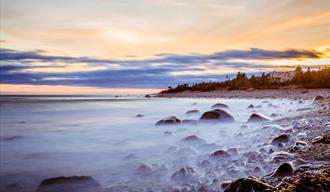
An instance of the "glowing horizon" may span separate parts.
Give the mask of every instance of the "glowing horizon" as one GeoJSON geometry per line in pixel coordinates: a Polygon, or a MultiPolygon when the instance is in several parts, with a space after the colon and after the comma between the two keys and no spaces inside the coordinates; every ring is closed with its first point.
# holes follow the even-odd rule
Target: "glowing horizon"
{"type": "Polygon", "coordinates": [[[27,86],[35,93],[48,93],[52,90],[70,94],[82,90],[99,92],[99,90],[149,93],[150,90],[158,90],[181,83],[220,80],[239,71],[255,73],[277,70],[292,70],[296,65],[309,66],[322,66],[330,64],[330,1],[318,0],[312,2],[303,0],[285,0],[280,2],[273,0],[259,0],[243,1],[217,0],[205,1],[201,0],[185,1],[181,0],[171,1],[148,0],[134,1],[110,1],[94,0],[69,1],[60,0],[56,2],[40,0],[29,1],[5,0],[1,2],[0,75],[1,92],[29,93],[27,86]]]}

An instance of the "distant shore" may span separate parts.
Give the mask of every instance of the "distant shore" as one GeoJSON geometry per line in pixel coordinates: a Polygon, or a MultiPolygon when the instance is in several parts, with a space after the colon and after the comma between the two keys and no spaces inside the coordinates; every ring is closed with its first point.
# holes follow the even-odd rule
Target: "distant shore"
{"type": "Polygon", "coordinates": [[[320,95],[326,98],[330,98],[330,89],[269,89],[265,90],[256,90],[249,92],[242,90],[221,91],[203,92],[198,92],[186,91],[177,93],[157,94],[156,97],[164,97],[171,98],[169,97],[192,98],[246,98],[278,98],[301,99],[312,99],[316,96],[320,95]]]}

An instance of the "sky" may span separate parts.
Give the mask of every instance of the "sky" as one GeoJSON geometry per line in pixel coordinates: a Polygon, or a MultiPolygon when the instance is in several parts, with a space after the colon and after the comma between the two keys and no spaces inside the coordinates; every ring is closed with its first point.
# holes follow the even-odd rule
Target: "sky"
{"type": "Polygon", "coordinates": [[[292,70],[297,65],[318,67],[330,64],[330,1],[325,0],[201,0],[84,0],[0,0],[1,5],[0,40],[0,94],[86,94],[155,93],[162,89],[182,83],[191,83],[205,81],[219,81],[233,76],[239,71],[254,74],[276,70],[292,70]]]}

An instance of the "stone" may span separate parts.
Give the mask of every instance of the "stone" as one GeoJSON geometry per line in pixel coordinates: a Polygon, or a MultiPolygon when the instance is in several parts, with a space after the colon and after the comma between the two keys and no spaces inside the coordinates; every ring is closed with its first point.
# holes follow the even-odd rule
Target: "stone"
{"type": "Polygon", "coordinates": [[[315,96],[313,99],[314,102],[317,102],[325,100],[326,99],[322,96],[318,95],[319,96],[315,96]]]}
{"type": "Polygon", "coordinates": [[[253,103],[252,105],[251,103],[248,107],[248,109],[253,109],[254,107],[253,103]]]}
{"type": "Polygon", "coordinates": [[[151,172],[152,170],[152,166],[148,164],[144,163],[140,164],[137,168],[136,173],[139,174],[146,174],[151,172]]]}
{"type": "Polygon", "coordinates": [[[258,122],[269,121],[272,120],[268,117],[264,115],[256,113],[254,113],[249,117],[248,122],[258,122]]]}
{"type": "Polygon", "coordinates": [[[225,159],[230,157],[230,154],[226,151],[222,150],[218,150],[214,152],[210,155],[211,160],[212,159],[217,159],[215,160],[220,159],[225,159]]]}
{"type": "Polygon", "coordinates": [[[220,103],[216,103],[218,104],[214,104],[212,107],[213,109],[218,108],[229,108],[226,104],[220,103]]]}
{"type": "Polygon", "coordinates": [[[272,175],[274,177],[283,177],[288,176],[293,174],[294,170],[292,163],[286,162],[284,163],[283,163],[276,169],[272,175]]]}
{"type": "Polygon", "coordinates": [[[189,119],[183,119],[182,122],[182,124],[196,125],[198,124],[198,121],[197,120],[189,119]]]}
{"type": "Polygon", "coordinates": [[[229,114],[225,111],[220,109],[216,109],[214,110],[208,111],[202,114],[202,117],[201,115],[200,120],[215,120],[223,122],[234,122],[234,118],[229,114]]]}
{"type": "Polygon", "coordinates": [[[140,118],[141,117],[145,117],[141,114],[137,114],[136,117],[140,118]]]}
{"type": "Polygon", "coordinates": [[[43,180],[38,187],[37,192],[72,192],[76,191],[83,192],[99,192],[103,191],[103,190],[100,184],[93,179],[92,177],[88,176],[75,176],[65,177],[61,176],[63,177],[56,177],[43,180]]]}
{"type": "Polygon", "coordinates": [[[195,109],[196,110],[190,110],[185,113],[186,114],[193,114],[200,113],[200,111],[195,109]]]}
{"type": "Polygon", "coordinates": [[[279,145],[281,143],[286,143],[290,141],[291,136],[287,134],[283,134],[281,135],[280,135],[276,137],[273,139],[272,138],[271,144],[274,145],[279,145]]]}
{"type": "Polygon", "coordinates": [[[227,184],[224,190],[224,192],[264,192],[264,191],[273,189],[273,187],[265,183],[260,181],[255,177],[244,177],[246,178],[241,178],[231,182],[229,185],[227,184]]]}
{"type": "Polygon", "coordinates": [[[191,179],[195,176],[196,172],[192,167],[188,166],[183,166],[180,170],[174,173],[171,177],[172,180],[187,180],[191,179]]]}
{"type": "Polygon", "coordinates": [[[168,117],[158,121],[155,125],[176,125],[181,123],[181,120],[175,117],[176,116],[171,116],[169,117],[168,117]]]}

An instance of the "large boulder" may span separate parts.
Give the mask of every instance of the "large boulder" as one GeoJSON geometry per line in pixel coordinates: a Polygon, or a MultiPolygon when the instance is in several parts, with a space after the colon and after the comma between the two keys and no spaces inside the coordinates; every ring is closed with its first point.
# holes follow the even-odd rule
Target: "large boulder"
{"type": "Polygon", "coordinates": [[[272,120],[268,117],[264,115],[258,113],[254,113],[249,117],[248,122],[258,122],[269,121],[272,120]]]}
{"type": "Polygon", "coordinates": [[[158,121],[155,125],[174,125],[182,123],[180,122],[182,121],[174,116],[169,116],[171,117],[168,117],[158,121]]]}
{"type": "Polygon", "coordinates": [[[221,103],[217,103],[213,105],[212,108],[212,109],[221,108],[230,108],[225,104],[221,103]]]}
{"type": "Polygon", "coordinates": [[[234,122],[234,118],[229,114],[225,111],[220,109],[216,109],[214,110],[208,111],[202,114],[202,117],[201,115],[200,120],[215,120],[223,122],[234,122]]]}
{"type": "Polygon", "coordinates": [[[269,190],[273,189],[273,187],[269,185],[258,180],[257,178],[253,177],[247,177],[245,178],[241,178],[234,181],[233,181],[225,187],[224,192],[264,192],[265,190],[269,190]]]}
{"type": "Polygon", "coordinates": [[[77,191],[82,192],[102,192],[103,190],[100,184],[93,179],[92,177],[88,176],[71,176],[69,177],[58,177],[46,179],[42,181],[38,187],[37,192],[73,192],[77,191]]]}

